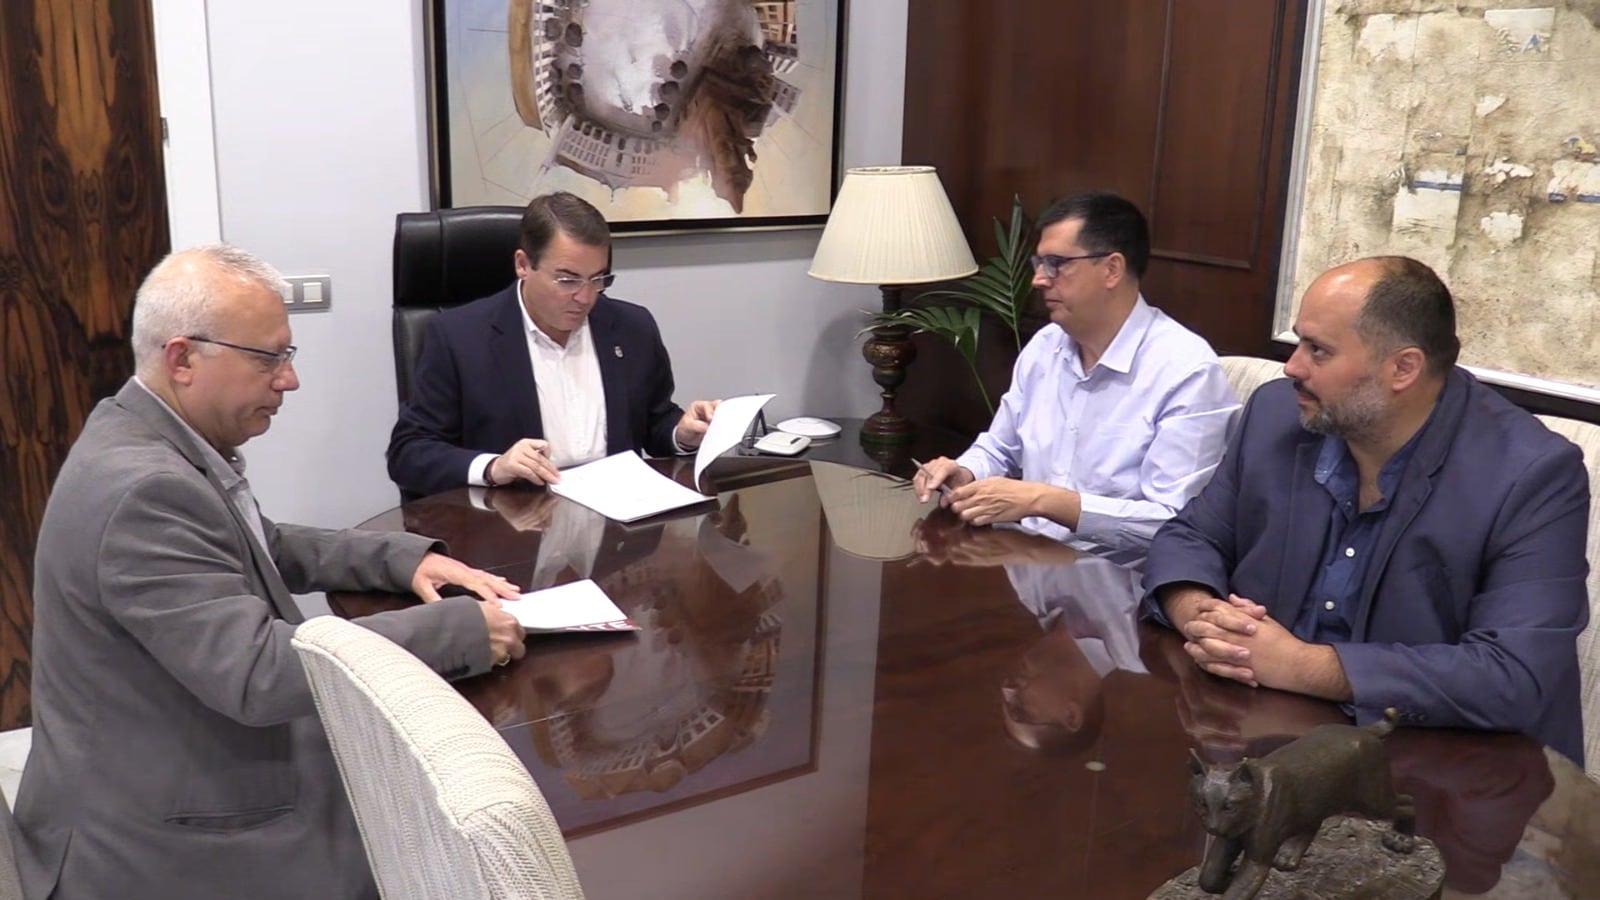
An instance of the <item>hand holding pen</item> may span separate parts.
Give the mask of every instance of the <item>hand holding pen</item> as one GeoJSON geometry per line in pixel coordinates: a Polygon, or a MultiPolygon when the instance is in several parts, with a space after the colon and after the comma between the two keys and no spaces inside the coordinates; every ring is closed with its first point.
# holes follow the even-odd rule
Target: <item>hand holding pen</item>
{"type": "Polygon", "coordinates": [[[975,479],[972,472],[949,458],[941,456],[927,463],[920,462],[913,458],[912,462],[917,466],[917,471],[913,479],[913,485],[919,502],[925,502],[936,491],[940,493],[940,506],[949,506],[951,489],[960,487],[970,483],[975,479]]]}

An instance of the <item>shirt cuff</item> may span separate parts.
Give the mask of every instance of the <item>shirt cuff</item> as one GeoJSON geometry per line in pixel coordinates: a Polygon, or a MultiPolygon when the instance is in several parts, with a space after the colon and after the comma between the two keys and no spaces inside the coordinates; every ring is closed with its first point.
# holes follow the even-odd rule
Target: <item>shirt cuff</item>
{"type": "Polygon", "coordinates": [[[1167,616],[1158,598],[1159,587],[1147,592],[1140,602],[1140,619],[1146,621],[1152,621],[1159,625],[1172,630],[1176,630],[1174,625],[1167,616]]]}
{"type": "Polygon", "coordinates": [[[969,470],[972,474],[975,481],[994,476],[1007,474],[1006,472],[995,470],[988,455],[970,450],[956,458],[956,464],[969,470]]]}
{"type": "Polygon", "coordinates": [[[1110,535],[1118,533],[1123,522],[1123,511],[1119,506],[1119,501],[1101,496],[1089,494],[1079,491],[1080,509],[1078,523],[1075,533],[1093,540],[1097,536],[1110,535]]]}
{"type": "Polygon", "coordinates": [[[487,483],[484,478],[484,474],[489,463],[500,454],[485,453],[477,456],[469,465],[467,476],[467,484],[472,486],[487,487],[487,483]]]}

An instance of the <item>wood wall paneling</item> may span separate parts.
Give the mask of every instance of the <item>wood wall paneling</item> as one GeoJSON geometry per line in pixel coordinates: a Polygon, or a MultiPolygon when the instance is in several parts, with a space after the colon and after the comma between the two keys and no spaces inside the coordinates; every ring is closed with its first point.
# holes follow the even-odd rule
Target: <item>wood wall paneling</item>
{"type": "MultiPolygon", "coordinates": [[[[1143,286],[1148,298],[1228,353],[1265,353],[1269,343],[1305,11],[1305,0],[1245,0],[1227,5],[1191,0],[1133,0],[1112,4],[1084,0],[1024,0],[986,6],[957,0],[921,0],[912,5],[908,33],[904,161],[936,165],[974,250],[982,258],[993,252],[992,218],[1006,214],[1014,193],[1035,213],[1053,199],[1088,188],[1115,190],[1142,206],[1152,223],[1154,256],[1143,286]]],[[[913,420],[956,427],[986,418],[960,359],[936,346],[923,349],[902,391],[902,408],[913,420]]],[[[986,340],[985,373],[1010,371],[1003,343],[986,340]]]]}
{"type": "Polygon", "coordinates": [[[167,250],[167,222],[149,2],[98,2],[94,0],[17,0],[0,5],[0,729],[28,724],[29,650],[34,542],[51,484],[94,401],[113,392],[132,371],[126,338],[133,293],[140,278],[167,250]]]}
{"type": "Polygon", "coordinates": [[[1218,16],[1214,8],[1200,9],[1190,4],[1177,5],[1170,35],[1171,44],[1162,102],[1162,127],[1157,137],[1151,215],[1153,252],[1159,257],[1250,269],[1260,228],[1269,144],[1267,122],[1272,106],[1274,59],[1260,55],[1218,53],[1218,48],[1238,44],[1276,50],[1278,0],[1238,0],[1229,6],[1241,15],[1218,16]]]}
{"type": "Polygon", "coordinates": [[[1245,0],[1218,17],[1205,4],[1179,5],[1174,28],[1173,56],[1152,212],[1154,259],[1146,280],[1148,293],[1171,314],[1200,332],[1222,353],[1269,354],[1306,4],[1289,0],[1245,0]]]}
{"type": "MultiPolygon", "coordinates": [[[[937,165],[941,181],[957,210],[976,207],[980,199],[976,195],[976,181],[958,175],[977,165],[977,137],[988,125],[989,110],[982,92],[985,79],[973,76],[984,64],[980,50],[988,34],[988,18],[974,13],[972,4],[942,2],[915,3],[911,11],[910,34],[920,37],[918,56],[908,57],[907,82],[903,114],[904,163],[937,165]],[[950,118],[962,118],[965,127],[956,130],[942,126],[950,118]],[[915,151],[910,140],[917,135],[915,151]]],[[[889,164],[891,160],[866,160],[867,164],[889,164]]]]}

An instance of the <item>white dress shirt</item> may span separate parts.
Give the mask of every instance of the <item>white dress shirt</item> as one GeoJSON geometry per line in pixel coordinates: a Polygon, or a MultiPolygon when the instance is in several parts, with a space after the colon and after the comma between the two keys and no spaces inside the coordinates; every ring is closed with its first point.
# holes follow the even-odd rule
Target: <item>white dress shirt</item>
{"type": "Polygon", "coordinates": [[[979,478],[1020,474],[1021,479],[1078,491],[1082,508],[1076,532],[1041,516],[1022,519],[1022,527],[1061,540],[1082,537],[1125,545],[1130,542],[1147,545],[1158,528],[1204,487],[1221,458],[1230,421],[1240,406],[1213,350],[1202,339],[1139,297],[1127,320],[1095,365],[1084,373],[1077,343],[1056,324],[1047,325],[1024,347],[991,427],[956,461],[979,478]]]}
{"type": "MultiPolygon", "coordinates": [[[[549,459],[559,469],[592,461],[606,455],[607,422],[604,389],[591,329],[586,320],[570,333],[564,346],[545,334],[530,317],[524,304],[518,303],[524,323],[539,406],[544,439],[549,442],[549,459]]],[[[484,453],[475,458],[469,467],[468,484],[485,485],[483,476],[487,466],[498,454],[484,453]]]]}

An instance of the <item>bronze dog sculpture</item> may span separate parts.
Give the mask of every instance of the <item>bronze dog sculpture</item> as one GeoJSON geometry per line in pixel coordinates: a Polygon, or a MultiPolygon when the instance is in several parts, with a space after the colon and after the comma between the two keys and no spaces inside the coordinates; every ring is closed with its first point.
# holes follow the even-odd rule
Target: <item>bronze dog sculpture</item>
{"type": "Polygon", "coordinates": [[[1393,731],[1396,714],[1393,709],[1385,711],[1385,719],[1365,727],[1327,723],[1265,756],[1231,765],[1206,765],[1191,751],[1191,798],[1209,836],[1198,876],[1199,886],[1210,894],[1225,892],[1225,900],[1250,900],[1260,891],[1273,867],[1286,871],[1296,869],[1324,819],[1342,812],[1392,822],[1395,830],[1382,838],[1385,846],[1397,853],[1410,853],[1414,845],[1415,810],[1410,796],[1394,792],[1383,737],[1393,731]],[[1230,873],[1241,852],[1244,858],[1236,872],[1230,873]]]}

